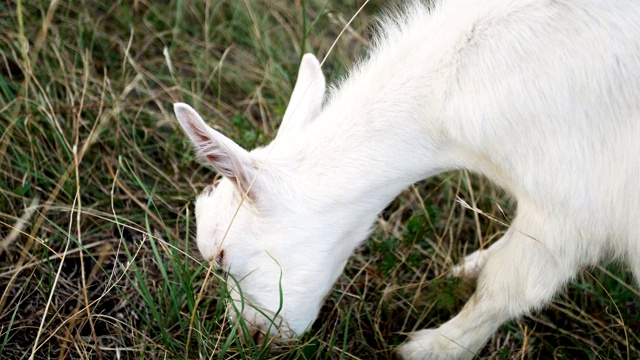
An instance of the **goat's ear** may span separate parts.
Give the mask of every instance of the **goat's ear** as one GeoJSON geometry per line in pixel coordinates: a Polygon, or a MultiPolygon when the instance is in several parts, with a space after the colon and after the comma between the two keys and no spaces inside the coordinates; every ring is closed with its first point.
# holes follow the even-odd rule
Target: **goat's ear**
{"type": "Polygon", "coordinates": [[[303,56],[300,66],[297,80],[295,85],[287,108],[284,115],[278,134],[279,137],[283,134],[296,134],[307,126],[319,114],[325,95],[325,79],[318,60],[314,55],[308,53],[303,56]]]}
{"type": "Polygon", "coordinates": [[[247,151],[225,136],[207,125],[196,111],[188,105],[183,103],[174,103],[174,111],[181,126],[190,139],[194,146],[197,154],[203,162],[212,166],[221,174],[236,181],[241,190],[247,190],[249,185],[257,171],[257,166],[247,151]]]}

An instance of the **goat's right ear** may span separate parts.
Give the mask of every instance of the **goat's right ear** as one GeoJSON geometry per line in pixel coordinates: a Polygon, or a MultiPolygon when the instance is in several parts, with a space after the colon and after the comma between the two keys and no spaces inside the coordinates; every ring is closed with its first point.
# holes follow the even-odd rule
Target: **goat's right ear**
{"type": "Polygon", "coordinates": [[[326,86],[325,79],[318,60],[314,55],[307,53],[302,58],[296,83],[286,110],[277,136],[288,136],[283,134],[296,134],[307,126],[319,113],[324,100],[326,86]]]}
{"type": "Polygon", "coordinates": [[[194,109],[188,105],[183,103],[174,103],[174,111],[181,126],[190,139],[195,148],[197,155],[206,163],[213,166],[218,172],[226,177],[233,179],[239,184],[242,190],[246,190],[256,173],[257,167],[255,163],[247,151],[217,131],[208,126],[194,109]]]}

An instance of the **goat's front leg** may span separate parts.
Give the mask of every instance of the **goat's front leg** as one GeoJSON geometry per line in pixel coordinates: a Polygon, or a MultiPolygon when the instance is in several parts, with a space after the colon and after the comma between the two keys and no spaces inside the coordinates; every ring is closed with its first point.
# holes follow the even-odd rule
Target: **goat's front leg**
{"type": "Polygon", "coordinates": [[[484,345],[503,322],[519,317],[543,306],[550,301],[559,289],[577,273],[578,269],[590,262],[588,254],[592,253],[579,238],[577,231],[556,218],[521,209],[512,226],[501,240],[498,248],[491,247],[491,256],[487,258],[479,277],[477,290],[458,315],[438,328],[419,331],[410,336],[410,340],[398,349],[399,355],[405,359],[471,359],[484,345]]]}

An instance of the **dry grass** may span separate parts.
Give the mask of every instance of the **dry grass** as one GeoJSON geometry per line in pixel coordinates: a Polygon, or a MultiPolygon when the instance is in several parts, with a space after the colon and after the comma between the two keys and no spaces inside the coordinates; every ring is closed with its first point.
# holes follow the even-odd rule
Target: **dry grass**
{"type": "MultiPolygon", "coordinates": [[[[198,165],[170,110],[175,100],[193,104],[210,122],[247,148],[270,141],[285,108],[302,51],[312,51],[323,57],[359,4],[343,1],[181,1],[50,2],[33,0],[0,2],[0,292],[0,357],[10,359],[33,358],[390,358],[392,349],[412,330],[438,325],[457,312],[473,290],[473,285],[447,277],[447,269],[463,255],[501,236],[514,210],[503,194],[482,180],[463,172],[445,175],[410,188],[380,215],[379,225],[367,247],[358,250],[326,301],[320,318],[300,341],[268,351],[241,345],[224,317],[224,288],[215,276],[209,279],[202,301],[195,302],[207,272],[189,241],[194,224],[192,211],[194,195],[214,178],[212,172],[198,165]],[[463,207],[461,201],[483,211],[483,215],[463,207]]],[[[480,355],[484,358],[518,359],[635,358],[639,347],[640,313],[637,296],[628,276],[612,267],[588,272],[546,311],[504,326],[480,355]]],[[[374,1],[352,22],[323,67],[329,79],[336,80],[366,48],[370,15],[377,13],[382,1],[374,1]]]]}

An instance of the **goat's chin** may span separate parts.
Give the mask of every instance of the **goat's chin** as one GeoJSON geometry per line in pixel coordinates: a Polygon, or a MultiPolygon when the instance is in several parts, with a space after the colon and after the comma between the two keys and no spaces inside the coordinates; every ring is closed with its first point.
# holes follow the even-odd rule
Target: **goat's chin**
{"type": "Polygon", "coordinates": [[[246,326],[239,326],[238,329],[241,341],[248,343],[252,343],[258,346],[262,346],[266,341],[275,346],[286,345],[295,341],[305,332],[306,328],[297,332],[290,328],[283,320],[279,318],[272,322],[268,321],[261,322],[257,321],[251,322],[245,318],[244,320],[246,326]],[[274,323],[279,324],[279,326],[274,326],[274,323]]]}
{"type": "MultiPolygon", "coordinates": [[[[306,331],[310,326],[311,321],[300,321],[293,320],[289,322],[281,316],[276,316],[272,318],[268,318],[264,315],[269,311],[261,310],[257,310],[251,306],[246,306],[240,316],[245,324],[240,324],[237,329],[241,332],[241,336],[244,340],[253,339],[255,343],[261,342],[268,338],[272,341],[283,340],[292,340],[296,339],[306,331]]],[[[228,317],[232,324],[236,324],[239,320],[237,312],[230,308],[228,317]]]]}
{"type": "Polygon", "coordinates": [[[279,318],[274,322],[278,324],[277,328],[271,325],[270,331],[270,335],[278,338],[282,340],[294,340],[298,338],[306,332],[310,328],[312,321],[303,322],[299,322],[293,321],[290,323],[285,320],[285,319],[279,318]]]}

